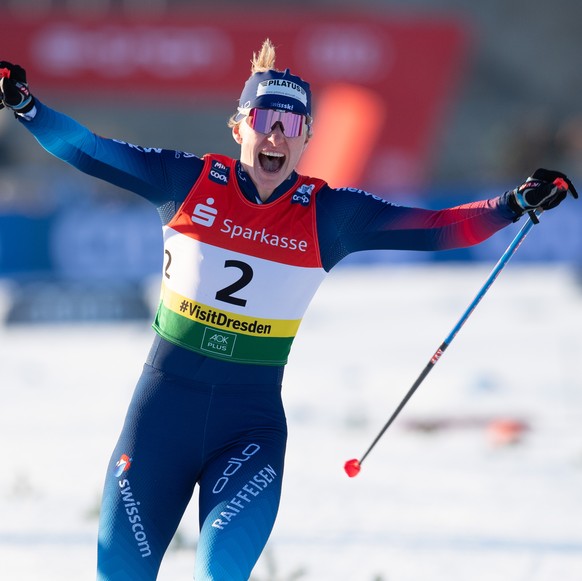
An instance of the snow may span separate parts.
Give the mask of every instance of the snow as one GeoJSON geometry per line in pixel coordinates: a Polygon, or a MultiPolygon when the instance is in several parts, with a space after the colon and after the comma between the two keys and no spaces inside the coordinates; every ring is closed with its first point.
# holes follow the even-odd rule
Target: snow
{"type": "MultiPolygon", "coordinates": [[[[350,480],[343,471],[344,461],[361,456],[487,278],[490,266],[445,265],[346,267],[328,276],[304,319],[287,370],[284,390],[290,433],[282,504],[274,533],[252,577],[257,581],[468,581],[580,581],[582,574],[582,381],[578,368],[582,353],[582,292],[574,271],[564,266],[509,264],[400,415],[363,464],[360,475],[350,480]],[[526,428],[510,442],[502,441],[499,420],[519,420],[526,428]]],[[[148,324],[11,326],[0,327],[0,436],[2,455],[0,478],[0,580],[82,581],[95,578],[97,515],[104,471],[153,334],[148,324]]],[[[159,573],[160,581],[192,579],[197,524],[195,499],[189,508],[159,573]]]]}

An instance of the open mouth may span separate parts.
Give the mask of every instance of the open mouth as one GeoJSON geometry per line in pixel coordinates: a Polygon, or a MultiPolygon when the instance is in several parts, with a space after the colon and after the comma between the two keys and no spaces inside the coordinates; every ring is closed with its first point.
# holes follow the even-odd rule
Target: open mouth
{"type": "Polygon", "coordinates": [[[282,167],[285,161],[285,155],[281,153],[277,152],[260,152],[258,156],[260,166],[265,172],[274,173],[279,171],[282,167]]]}

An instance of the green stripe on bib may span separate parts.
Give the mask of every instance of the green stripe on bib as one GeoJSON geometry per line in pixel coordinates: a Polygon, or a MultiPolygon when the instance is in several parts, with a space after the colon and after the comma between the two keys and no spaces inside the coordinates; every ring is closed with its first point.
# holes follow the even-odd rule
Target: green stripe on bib
{"type": "Polygon", "coordinates": [[[226,329],[194,321],[170,310],[164,304],[160,303],[153,327],[160,336],[173,343],[190,350],[215,358],[241,363],[269,365],[286,365],[289,353],[294,337],[274,337],[267,335],[239,333],[231,328],[226,329]]]}

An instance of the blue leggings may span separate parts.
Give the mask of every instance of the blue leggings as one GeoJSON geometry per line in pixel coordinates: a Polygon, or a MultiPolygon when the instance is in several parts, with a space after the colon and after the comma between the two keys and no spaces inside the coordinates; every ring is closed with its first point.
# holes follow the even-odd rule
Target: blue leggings
{"type": "Polygon", "coordinates": [[[156,579],[162,558],[176,530],[193,492],[195,484],[199,485],[199,516],[200,534],[196,556],[194,578],[198,581],[239,581],[247,580],[267,541],[275,520],[279,504],[287,433],[280,384],[212,383],[190,380],[154,368],[146,364],[132,399],[121,435],[112,456],[104,488],[99,532],[98,581],[146,581],[156,579]]]}

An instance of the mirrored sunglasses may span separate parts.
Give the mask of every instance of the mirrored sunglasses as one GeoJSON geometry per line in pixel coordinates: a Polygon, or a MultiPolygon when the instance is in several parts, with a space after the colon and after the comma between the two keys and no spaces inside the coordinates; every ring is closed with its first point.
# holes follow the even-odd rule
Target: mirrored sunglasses
{"type": "Polygon", "coordinates": [[[303,132],[303,128],[305,124],[305,116],[292,112],[267,109],[252,108],[248,115],[248,124],[256,131],[263,134],[269,134],[273,129],[276,123],[280,123],[282,127],[283,133],[286,137],[299,137],[303,132]]]}

